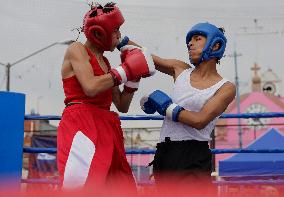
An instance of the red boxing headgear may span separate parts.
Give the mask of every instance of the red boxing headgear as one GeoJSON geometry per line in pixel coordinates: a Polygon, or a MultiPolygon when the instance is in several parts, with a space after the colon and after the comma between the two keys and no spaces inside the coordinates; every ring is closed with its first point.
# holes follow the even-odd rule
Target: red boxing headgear
{"type": "Polygon", "coordinates": [[[91,10],[86,13],[84,18],[83,25],[83,31],[87,39],[104,50],[104,51],[108,51],[111,49],[112,41],[112,34],[115,29],[120,27],[124,22],[124,19],[119,9],[115,6],[110,8],[114,8],[109,11],[105,13],[103,11],[103,7],[94,6],[91,10]],[[94,33],[96,31],[101,35],[101,39],[97,38],[94,33]]]}

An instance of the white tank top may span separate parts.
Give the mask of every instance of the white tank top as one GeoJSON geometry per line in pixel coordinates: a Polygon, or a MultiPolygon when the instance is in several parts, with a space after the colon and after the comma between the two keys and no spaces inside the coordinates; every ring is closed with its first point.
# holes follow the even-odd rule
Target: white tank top
{"type": "MultiPolygon", "coordinates": [[[[216,92],[222,85],[228,81],[228,80],[224,78],[214,85],[208,88],[201,90],[195,88],[191,86],[190,81],[190,77],[191,73],[195,68],[190,68],[183,71],[177,78],[174,84],[173,89],[173,93],[172,98],[173,102],[183,107],[187,110],[197,112],[201,110],[204,105],[216,92]]],[[[211,139],[210,135],[215,126],[216,122],[219,117],[217,117],[210,122],[204,129],[198,130],[182,123],[172,121],[167,117],[165,117],[162,127],[161,131],[160,140],[161,142],[165,141],[165,137],[170,137],[171,141],[191,140],[206,141],[210,141],[211,139]]]]}

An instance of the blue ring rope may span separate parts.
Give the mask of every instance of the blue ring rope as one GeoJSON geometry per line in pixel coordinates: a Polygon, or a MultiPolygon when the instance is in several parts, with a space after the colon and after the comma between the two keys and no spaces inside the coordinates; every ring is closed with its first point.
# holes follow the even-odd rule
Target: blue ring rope
{"type": "MultiPolygon", "coordinates": [[[[265,113],[252,113],[232,114],[223,114],[219,117],[224,119],[235,118],[242,118],[246,119],[253,118],[279,118],[284,117],[284,112],[269,112],[265,113]]],[[[164,118],[163,116],[157,115],[133,115],[129,116],[120,116],[120,119],[123,120],[163,120],[164,118]]],[[[34,115],[25,115],[25,120],[61,120],[61,116],[48,115],[44,116],[34,115]]]]}
{"type": "MultiPolygon", "coordinates": [[[[284,149],[211,149],[212,154],[216,154],[235,153],[284,153],[284,149]]],[[[24,153],[48,153],[53,154],[57,153],[57,148],[46,148],[28,147],[24,147],[23,150],[24,153]]],[[[126,150],[126,154],[155,154],[155,150],[152,150],[148,149],[150,150],[126,150]]]]}
{"type": "Polygon", "coordinates": [[[214,184],[221,185],[265,185],[263,184],[268,185],[282,185],[284,184],[284,180],[255,180],[239,181],[231,181],[225,180],[227,181],[213,181],[214,184]]]}
{"type": "Polygon", "coordinates": [[[28,178],[30,179],[21,179],[21,183],[36,184],[50,184],[59,185],[59,183],[60,183],[58,179],[54,179],[42,178],[38,178],[34,179],[28,178]]]}
{"type": "MultiPolygon", "coordinates": [[[[214,184],[221,185],[264,185],[262,184],[271,185],[282,185],[284,184],[284,180],[257,180],[239,181],[229,181],[225,180],[227,181],[213,181],[214,184]]],[[[37,179],[21,179],[21,183],[36,184],[48,184],[59,185],[59,180],[55,179],[49,179],[39,178],[37,179]]],[[[139,185],[153,185],[154,183],[155,182],[152,182],[148,183],[139,183],[139,185]]]]}

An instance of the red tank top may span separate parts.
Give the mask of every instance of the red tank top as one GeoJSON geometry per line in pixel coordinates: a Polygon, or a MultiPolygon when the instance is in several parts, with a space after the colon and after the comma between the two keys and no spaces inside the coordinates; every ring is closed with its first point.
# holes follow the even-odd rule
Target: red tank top
{"type": "MultiPolygon", "coordinates": [[[[75,75],[73,76],[68,78],[62,79],[63,83],[63,87],[65,95],[65,99],[64,101],[65,105],[71,102],[75,102],[90,103],[95,105],[99,107],[100,108],[110,110],[110,108],[112,101],[112,88],[106,90],[102,92],[101,92],[93,97],[90,97],[85,94],[80,84],[75,75]]],[[[89,61],[92,66],[94,74],[94,76],[99,76],[105,74],[105,73],[101,68],[96,58],[88,48],[86,48],[87,52],[90,57],[90,61],[89,61]]],[[[104,56],[104,60],[108,68],[109,71],[110,69],[110,65],[107,59],[104,56]]]]}

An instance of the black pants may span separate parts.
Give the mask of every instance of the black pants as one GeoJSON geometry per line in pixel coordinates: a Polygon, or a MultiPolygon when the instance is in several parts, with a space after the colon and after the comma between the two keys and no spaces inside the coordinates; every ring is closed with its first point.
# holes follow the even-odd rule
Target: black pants
{"type": "Polygon", "coordinates": [[[169,180],[169,176],[173,175],[177,178],[182,179],[200,179],[206,177],[211,180],[211,169],[212,155],[207,141],[198,141],[194,140],[180,141],[172,141],[168,138],[166,138],[165,142],[159,143],[157,144],[157,148],[153,163],[153,170],[156,183],[160,181],[164,176],[166,180],[169,180]]]}

